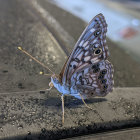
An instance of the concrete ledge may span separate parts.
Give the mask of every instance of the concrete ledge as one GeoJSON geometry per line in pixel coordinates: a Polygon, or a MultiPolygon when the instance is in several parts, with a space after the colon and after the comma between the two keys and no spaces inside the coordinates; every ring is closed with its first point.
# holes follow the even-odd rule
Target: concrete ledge
{"type": "Polygon", "coordinates": [[[139,140],[140,132],[140,128],[132,128],[134,129],[130,129],[126,130],[128,129],[117,131],[104,133],[100,134],[96,134],[95,136],[95,134],[78,137],[65,139],[68,140],[94,140],[92,139],[97,140],[127,140],[125,139],[129,140],[127,139],[135,140],[139,140]]]}
{"type": "Polygon", "coordinates": [[[140,88],[116,88],[113,92],[104,98],[93,98],[86,101],[88,105],[96,110],[90,110],[84,106],[82,102],[72,97],[65,97],[65,123],[62,127],[61,118],[61,101],[58,93],[54,89],[50,92],[28,91],[8,93],[0,93],[0,110],[1,114],[0,119],[0,139],[15,139],[31,137],[34,139],[39,139],[41,136],[44,140],[46,138],[53,139],[64,138],[81,135],[99,132],[103,132],[109,130],[115,130],[117,129],[138,126],[140,125],[140,104],[139,106],[140,98],[140,88]]]}

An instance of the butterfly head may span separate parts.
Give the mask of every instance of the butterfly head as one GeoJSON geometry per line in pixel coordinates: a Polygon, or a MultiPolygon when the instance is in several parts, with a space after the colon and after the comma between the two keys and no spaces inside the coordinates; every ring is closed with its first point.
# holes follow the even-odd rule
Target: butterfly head
{"type": "Polygon", "coordinates": [[[59,84],[60,83],[59,76],[55,74],[54,73],[51,77],[51,82],[54,84],[59,84]]]}

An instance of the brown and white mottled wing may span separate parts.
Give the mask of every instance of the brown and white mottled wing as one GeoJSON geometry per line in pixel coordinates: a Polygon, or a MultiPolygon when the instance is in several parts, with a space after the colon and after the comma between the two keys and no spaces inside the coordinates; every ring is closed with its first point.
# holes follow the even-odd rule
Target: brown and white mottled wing
{"type": "Polygon", "coordinates": [[[107,60],[103,60],[99,62],[90,66],[91,67],[84,68],[79,71],[76,72],[71,78],[71,80],[72,86],[77,88],[79,93],[82,94],[83,97],[86,98],[93,96],[104,96],[110,92],[112,91],[113,85],[114,84],[113,77],[113,67],[111,63],[107,60]]]}
{"type": "Polygon", "coordinates": [[[101,14],[99,14],[93,18],[84,31],[76,44],[65,66],[63,74],[61,72],[62,78],[62,83],[66,84],[71,85],[71,78],[74,73],[84,68],[84,67],[88,67],[92,64],[94,64],[98,62],[107,58],[108,54],[109,54],[107,45],[106,44],[106,39],[107,25],[104,16],[101,14]]]}
{"type": "MultiPolygon", "coordinates": [[[[111,91],[112,91],[113,85],[113,67],[109,61],[107,60],[108,54],[109,56],[108,48],[106,44],[106,39],[107,25],[104,17],[102,14],[98,14],[97,16],[93,18],[93,19],[86,28],[82,34],[80,38],[76,44],[63,69],[63,72],[61,73],[62,79],[62,84],[67,85],[71,88],[72,87],[78,91],[75,92],[78,92],[82,94],[84,98],[87,98],[91,96],[104,96],[111,91]]],[[[72,91],[72,96],[76,97],[75,94],[72,91]]]]}

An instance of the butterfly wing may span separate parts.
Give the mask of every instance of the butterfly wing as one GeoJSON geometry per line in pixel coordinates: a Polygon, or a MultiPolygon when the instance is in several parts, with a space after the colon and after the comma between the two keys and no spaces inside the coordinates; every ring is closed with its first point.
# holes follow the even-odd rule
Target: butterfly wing
{"type": "MultiPolygon", "coordinates": [[[[99,62],[90,66],[91,67],[86,67],[78,71],[72,75],[71,79],[72,87],[76,87],[76,88],[80,94],[82,94],[83,97],[86,98],[93,96],[104,96],[108,93],[112,91],[113,85],[114,84],[113,77],[113,67],[111,63],[107,60],[103,60],[99,62]]],[[[74,95],[78,93],[76,93],[71,96],[76,96],[74,95]]]]}
{"type": "Polygon", "coordinates": [[[62,79],[62,83],[71,87],[76,87],[80,93],[86,96],[94,95],[95,96],[104,96],[109,92],[112,90],[113,84],[113,70],[112,66],[110,62],[106,60],[109,54],[107,45],[106,44],[106,39],[107,25],[104,17],[102,14],[98,14],[98,15],[94,17],[90,23],[88,25],[80,37],[74,48],[65,65],[63,68],[63,72],[61,73],[62,79]],[[104,76],[100,74],[103,70],[107,72],[104,75],[104,76]],[[104,78],[99,78],[102,76],[104,78]],[[105,83],[100,83],[103,82],[105,83]]]}
{"type": "Polygon", "coordinates": [[[99,61],[103,59],[106,59],[108,55],[108,48],[106,44],[106,39],[107,25],[103,15],[101,14],[99,14],[93,18],[84,31],[80,37],[73,50],[68,60],[66,66],[65,64],[65,69],[62,76],[62,83],[66,84],[72,84],[70,83],[69,83],[72,75],[74,74],[74,72],[88,65],[90,65],[99,61]]]}

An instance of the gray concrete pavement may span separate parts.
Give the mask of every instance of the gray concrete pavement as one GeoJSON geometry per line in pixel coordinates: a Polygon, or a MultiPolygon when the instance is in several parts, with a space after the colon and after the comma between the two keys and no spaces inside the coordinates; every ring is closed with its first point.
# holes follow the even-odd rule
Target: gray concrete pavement
{"type": "MultiPolygon", "coordinates": [[[[60,96],[57,91],[53,89],[49,92],[43,94],[38,91],[30,92],[29,91],[23,92],[0,93],[0,113],[1,111],[0,120],[0,139],[12,140],[25,138],[30,137],[36,140],[42,137],[42,139],[56,139],[65,138],[73,136],[82,135],[90,133],[102,132],[104,131],[130,127],[139,125],[140,113],[139,96],[140,98],[140,88],[117,88],[119,89],[114,89],[113,93],[109,94],[106,98],[95,98],[87,100],[87,104],[95,110],[91,110],[85,107],[85,105],[79,100],[69,96],[65,97],[65,122],[62,127],[62,120],[61,103],[60,96]]],[[[138,132],[135,137],[139,136],[138,132]]],[[[128,140],[131,137],[127,137],[128,140]]]]}
{"type": "MultiPolygon", "coordinates": [[[[66,54],[71,50],[73,46],[67,46],[66,50],[63,49],[69,35],[74,37],[74,41],[76,39],[79,33],[76,34],[75,30],[78,26],[74,26],[74,21],[79,24],[84,28],[85,23],[66,12],[43,1],[41,5],[43,4],[46,11],[57,21],[51,26],[52,21],[44,17],[41,12],[28,1],[13,0],[15,1],[7,0],[0,0],[0,69],[0,139],[10,140],[21,139],[31,140],[44,139],[57,139],[105,131],[131,127],[140,126],[140,97],[140,88],[132,88],[133,85],[138,87],[139,83],[139,65],[120,49],[111,48],[114,44],[109,41],[111,53],[115,57],[111,57],[111,61],[114,63],[116,71],[115,74],[115,90],[105,98],[94,98],[86,101],[88,105],[95,109],[95,111],[87,109],[80,100],[78,100],[72,97],[65,97],[65,123],[62,127],[61,120],[61,105],[60,94],[54,89],[48,93],[40,92],[40,89],[46,89],[51,78],[38,74],[40,71],[49,72],[37,64],[24,54],[17,50],[17,46],[21,46],[38,59],[44,63],[57,73],[61,68],[66,58],[66,54]],[[63,39],[61,35],[58,38],[59,28],[57,27],[61,27],[61,31],[66,31],[67,37],[63,39]],[[116,88],[116,86],[124,87],[125,86],[129,86],[126,88],[116,88]],[[69,29],[72,24],[73,32],[69,29]],[[63,19],[70,17],[69,21],[63,19]],[[69,26],[64,26],[64,24],[68,25],[70,22],[69,26]],[[132,70],[130,66],[135,67],[132,70]],[[55,13],[59,14],[56,17],[55,13]],[[58,21],[59,26],[56,25],[58,21]],[[54,13],[51,11],[53,9],[54,13]]],[[[76,30],[80,32],[81,28],[76,30]]]]}

